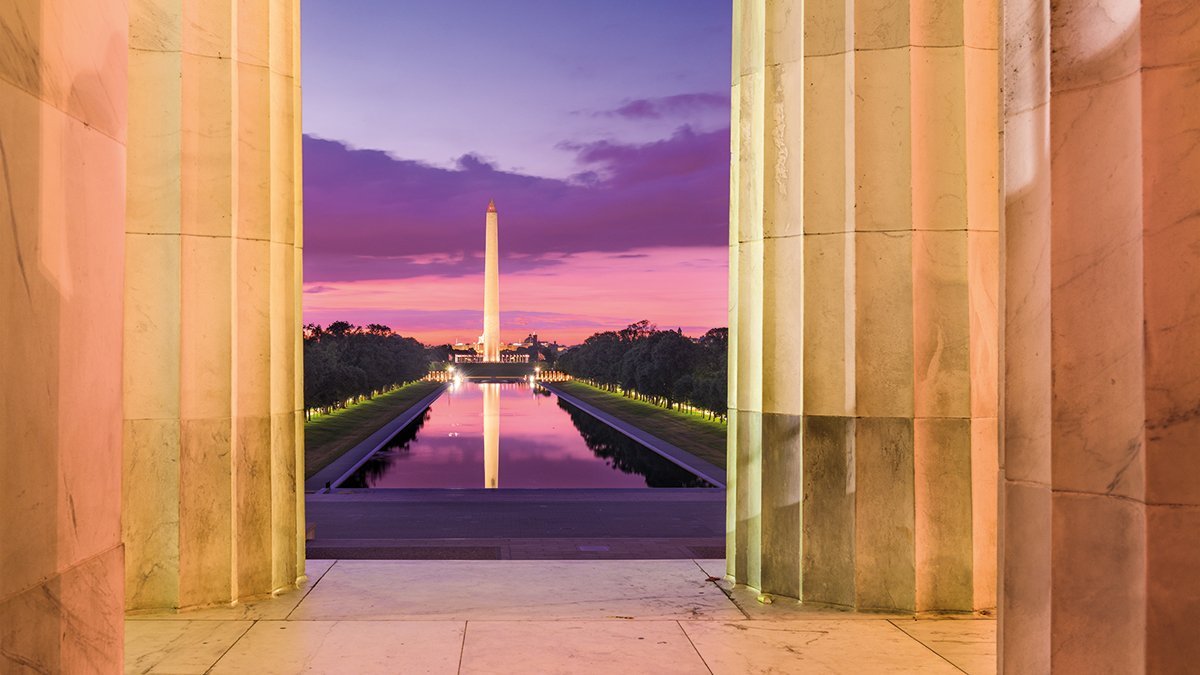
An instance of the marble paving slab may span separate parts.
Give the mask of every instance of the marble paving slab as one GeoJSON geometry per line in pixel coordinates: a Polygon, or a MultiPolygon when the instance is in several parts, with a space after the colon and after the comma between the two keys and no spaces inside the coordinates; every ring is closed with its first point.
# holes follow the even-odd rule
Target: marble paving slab
{"type": "Polygon", "coordinates": [[[727,574],[726,563],[724,559],[696,559],[694,562],[706,575],[720,578],[724,578],[727,574]]]}
{"type": "Polygon", "coordinates": [[[748,620],[737,622],[679,622],[714,675],[756,673],[846,674],[850,673],[948,675],[961,673],[956,667],[885,620],[847,620],[753,621],[748,620]]]}
{"type": "Polygon", "coordinates": [[[158,674],[186,675],[206,673],[211,666],[253,626],[251,621],[138,620],[125,622],[125,673],[129,675],[158,674]]]}
{"type": "Polygon", "coordinates": [[[716,585],[706,581],[705,574],[690,560],[660,561],[339,561],[289,617],[295,620],[352,620],[375,619],[412,620],[512,620],[661,619],[737,620],[744,616],[716,585]]]}
{"type": "Polygon", "coordinates": [[[356,675],[379,673],[424,673],[452,675],[458,671],[463,642],[464,623],[451,621],[365,621],[343,622],[321,621],[259,621],[212,667],[211,674],[291,675],[298,673],[352,673],[356,675]]]}
{"type": "Polygon", "coordinates": [[[673,621],[472,621],[468,623],[462,658],[462,674],[515,675],[562,673],[653,673],[660,675],[709,673],[706,666],[677,622],[673,621]]]}
{"type": "Polygon", "coordinates": [[[997,672],[996,651],[996,621],[987,619],[929,620],[911,620],[892,620],[893,624],[970,675],[993,675],[997,672]]]}
{"type": "Polygon", "coordinates": [[[995,674],[995,620],[972,618],[901,618],[808,607],[782,598],[764,606],[753,589],[707,579],[724,572],[723,561],[310,561],[310,582],[302,591],[237,607],[152,617],[131,617],[126,623],[126,673],[137,673],[491,673],[933,673],[995,674]]]}

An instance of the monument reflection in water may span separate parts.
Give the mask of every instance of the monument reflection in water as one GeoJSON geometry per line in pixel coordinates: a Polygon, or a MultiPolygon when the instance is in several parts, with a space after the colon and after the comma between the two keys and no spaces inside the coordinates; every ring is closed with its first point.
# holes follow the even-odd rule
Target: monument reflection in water
{"type": "Polygon", "coordinates": [[[456,382],[415,423],[403,430],[340,488],[600,488],[707,487],[711,485],[544,390],[538,389],[525,382],[456,382]]]}
{"type": "Polygon", "coordinates": [[[496,383],[480,383],[483,394],[484,478],[484,486],[488,488],[497,488],[499,464],[500,384],[496,383]]]}

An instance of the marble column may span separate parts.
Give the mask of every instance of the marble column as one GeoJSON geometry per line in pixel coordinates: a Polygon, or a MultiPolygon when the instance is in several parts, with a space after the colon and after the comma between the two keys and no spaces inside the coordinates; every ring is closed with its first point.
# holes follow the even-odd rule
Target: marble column
{"type": "Polygon", "coordinates": [[[120,534],[122,267],[125,212],[127,8],[122,0],[19,0],[0,4],[0,168],[0,321],[5,327],[0,368],[0,542],[0,672],[120,672],[123,654],[123,554],[120,534]]]}
{"type": "Polygon", "coordinates": [[[1194,544],[1200,525],[1200,415],[1200,192],[1196,188],[1200,157],[1200,4],[1183,0],[1088,3],[1009,0],[1005,20],[1005,239],[1004,404],[1001,665],[1002,672],[1187,672],[1200,658],[1194,630],[1200,619],[1200,550],[1194,544]]]}
{"type": "Polygon", "coordinates": [[[973,611],[994,608],[997,450],[997,334],[999,170],[997,3],[946,3],[933,0],[806,3],[779,0],[735,2],[731,204],[731,348],[729,565],[736,580],[769,592],[818,603],[863,609],[973,611]]]}
{"type": "Polygon", "coordinates": [[[204,606],[269,594],[295,585],[303,571],[302,438],[299,336],[300,313],[299,168],[298,3],[290,0],[169,0],[136,0],[130,4],[129,212],[126,226],[125,417],[123,532],[126,549],[126,596],[129,610],[204,606]]]}

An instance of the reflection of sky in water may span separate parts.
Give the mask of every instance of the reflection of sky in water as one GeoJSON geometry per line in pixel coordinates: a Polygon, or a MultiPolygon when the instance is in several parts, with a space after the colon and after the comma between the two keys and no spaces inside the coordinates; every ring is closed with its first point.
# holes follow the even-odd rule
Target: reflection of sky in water
{"type": "Polygon", "coordinates": [[[464,383],[452,387],[430,407],[425,416],[400,434],[340,487],[404,488],[408,487],[473,488],[488,486],[516,488],[692,487],[708,485],[647,449],[583,413],[558,402],[556,396],[535,393],[527,383],[464,383]],[[486,442],[485,416],[497,408],[498,433],[491,443],[486,442]]]}

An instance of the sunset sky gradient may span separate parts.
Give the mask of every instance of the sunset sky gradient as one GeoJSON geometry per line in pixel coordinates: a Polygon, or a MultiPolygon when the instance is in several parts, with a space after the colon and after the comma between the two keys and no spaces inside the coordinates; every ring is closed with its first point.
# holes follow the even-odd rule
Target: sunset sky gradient
{"type": "Polygon", "coordinates": [[[453,3],[392,2],[384,0],[305,0],[304,9],[305,322],[384,323],[428,343],[475,341],[482,329],[483,214],[490,198],[500,211],[502,337],[512,342],[534,331],[542,338],[571,344],[598,330],[619,328],[640,318],[695,334],[726,323],[728,183],[729,6],[725,0],[649,1],[630,3],[459,0],[453,3]]]}

